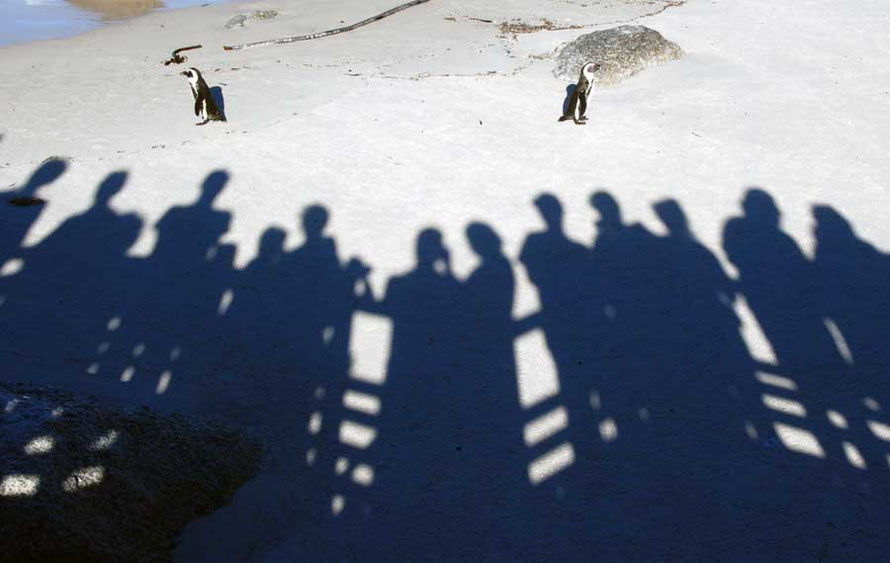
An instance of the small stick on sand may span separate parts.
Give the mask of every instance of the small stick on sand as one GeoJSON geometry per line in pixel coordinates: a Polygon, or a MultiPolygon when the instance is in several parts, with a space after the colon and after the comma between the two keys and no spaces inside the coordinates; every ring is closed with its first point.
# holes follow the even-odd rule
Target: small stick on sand
{"type": "Polygon", "coordinates": [[[238,50],[246,48],[276,44],[283,44],[301,41],[316,39],[329,36],[354,30],[373,22],[379,20],[416,5],[430,1],[428,0],[413,0],[386,11],[351,25],[308,35],[296,36],[229,46],[223,46],[224,50],[238,50]]]}
{"type": "Polygon", "coordinates": [[[186,61],[187,57],[178,55],[180,52],[188,50],[197,49],[202,47],[202,45],[191,45],[193,46],[184,47],[176,49],[172,52],[171,58],[164,62],[165,66],[172,64],[180,64],[186,61]]]}

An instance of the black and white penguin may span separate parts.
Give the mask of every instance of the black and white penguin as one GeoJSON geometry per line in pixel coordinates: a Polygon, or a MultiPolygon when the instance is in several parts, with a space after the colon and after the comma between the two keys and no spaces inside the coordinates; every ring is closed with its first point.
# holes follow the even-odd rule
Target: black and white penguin
{"type": "Polygon", "coordinates": [[[585,114],[587,106],[587,99],[593,87],[593,73],[597,71],[600,67],[600,63],[588,62],[583,65],[578,82],[570,97],[564,113],[559,119],[560,122],[572,119],[576,125],[584,125],[586,120],[585,114]]]}
{"type": "Polygon", "coordinates": [[[195,68],[190,68],[180,73],[188,79],[193,95],[195,103],[194,109],[195,113],[202,121],[195,125],[204,125],[210,121],[226,121],[225,117],[218,107],[208,87],[199,70],[195,68]]]}

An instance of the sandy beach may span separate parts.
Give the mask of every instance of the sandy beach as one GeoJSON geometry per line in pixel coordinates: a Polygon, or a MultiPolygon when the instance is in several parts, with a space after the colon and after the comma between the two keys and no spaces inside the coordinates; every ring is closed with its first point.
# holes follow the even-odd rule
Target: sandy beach
{"type": "MultiPolygon", "coordinates": [[[[368,288],[378,298],[415,264],[417,235],[430,227],[440,231],[455,281],[466,284],[485,261],[466,228],[476,222],[496,233],[516,286],[507,304],[515,321],[540,311],[543,299],[520,257],[528,235],[545,227],[534,200],[546,191],[561,202],[567,238],[591,248],[598,236],[591,194],[605,191],[617,201],[625,224],[636,224],[659,239],[671,233],[653,205],[672,198],[682,210],[695,237],[733,281],[746,278],[727,243],[728,222],[743,215],[742,200],[753,186],[772,197],[786,233],[808,261],[818,254],[815,206],[829,208],[882,256],[890,250],[890,88],[890,43],[884,2],[660,1],[430,1],[352,32],[302,43],[225,52],[222,46],[315,32],[362,20],[395,5],[391,2],[265,1],[202,6],[153,13],[74,37],[0,48],[0,190],[12,195],[51,156],[65,161],[64,173],[38,191],[45,202],[0,264],[4,331],[0,355],[6,380],[57,386],[120,403],[227,420],[263,433],[269,451],[263,472],[240,491],[231,505],[190,525],[175,553],[181,561],[505,560],[628,561],[879,560],[887,515],[888,440],[867,424],[890,424],[885,410],[865,408],[886,391],[886,381],[860,373],[822,387],[782,370],[782,350],[762,315],[741,296],[731,305],[750,358],[797,382],[793,399],[808,406],[805,418],[772,412],[753,370],[738,388],[751,384],[750,413],[730,416],[735,434],[694,430],[676,451],[654,434],[612,458],[606,449],[584,457],[576,435],[571,454],[557,442],[539,483],[529,460],[504,487],[527,487],[481,508],[460,497],[461,483],[482,482],[458,456],[438,459],[435,481],[456,495],[433,500],[446,516],[417,525],[425,513],[399,497],[400,485],[385,479],[387,462],[327,453],[314,440],[350,441],[342,426],[313,433],[317,388],[275,387],[286,375],[243,381],[237,343],[221,332],[203,341],[194,334],[217,323],[188,316],[199,306],[187,294],[168,301],[146,289],[138,307],[115,291],[140,286],[139,277],[110,279],[103,267],[147,263],[161,251],[171,208],[189,209],[211,185],[218,193],[193,229],[213,231],[211,262],[224,254],[238,273],[264,257],[260,240],[270,232],[285,253],[308,247],[303,225],[309,206],[322,206],[329,217],[324,230],[343,265],[353,256],[369,267],[368,288]],[[581,34],[624,24],[651,26],[683,49],[684,56],[592,94],[586,127],[558,122],[567,83],[552,76],[556,50],[581,34]],[[129,379],[119,376],[126,363],[53,357],[52,346],[93,316],[98,301],[112,317],[121,303],[148,337],[134,332],[132,342],[191,331],[196,342],[189,369],[152,368],[129,379]],[[99,187],[117,172],[119,184],[107,208],[114,218],[60,244],[66,259],[32,271],[29,260],[69,220],[94,208],[99,187]],[[179,72],[197,66],[210,86],[221,88],[227,121],[197,127],[188,83],[179,72]],[[587,462],[607,476],[595,492],[570,479],[587,462]],[[839,411],[866,430],[844,434],[826,422],[826,411],[839,411]],[[499,24],[511,21],[568,28],[506,34],[499,24]],[[278,17],[225,28],[233,16],[274,9],[278,17]],[[91,260],[94,244],[117,243],[119,262],[91,260]],[[93,288],[71,290],[61,279],[77,279],[80,265],[98,280],[93,288]],[[198,44],[184,65],[162,65],[174,48],[198,44]],[[49,293],[74,300],[59,310],[42,305],[49,293]],[[716,487],[708,491],[692,476],[697,467],[716,487]],[[476,515],[435,533],[472,506],[476,515]],[[865,468],[854,462],[847,444],[858,446],[865,468]],[[636,495],[623,486],[644,482],[652,486],[636,495]],[[362,484],[363,466],[382,478],[362,484]],[[817,437],[820,448],[808,448],[806,435],[817,437]],[[666,469],[650,480],[649,465],[666,469]],[[843,388],[843,399],[823,389],[843,388]],[[307,393],[291,404],[287,393],[307,393]],[[726,451],[725,465],[711,466],[726,451]],[[91,301],[97,292],[115,296],[91,301]]],[[[516,378],[504,387],[520,422],[511,430],[520,445],[526,423],[572,402],[560,399],[567,387],[539,330],[513,341],[516,378]]],[[[367,366],[368,381],[339,384],[355,391],[386,387],[384,372],[395,322],[382,313],[353,311],[347,341],[350,366],[367,366]]],[[[823,314],[846,365],[858,367],[854,338],[837,315],[823,314]]],[[[208,296],[219,320],[238,308],[243,279],[208,296]]],[[[598,443],[623,443],[624,419],[603,416],[590,428],[598,443]]],[[[282,304],[274,302],[244,318],[263,324],[282,304]]],[[[466,317],[460,334],[485,333],[487,324],[466,317]]],[[[683,397],[695,405],[711,402],[704,385],[683,397]]],[[[417,419],[422,426],[450,408],[445,400],[417,419]]],[[[631,401],[621,407],[636,414],[656,408],[631,401]]],[[[374,425],[377,443],[390,443],[383,422],[374,425]]],[[[863,310],[890,312],[890,305],[879,298],[863,310]]],[[[303,298],[309,301],[325,292],[314,285],[303,298]]],[[[250,341],[250,324],[232,329],[250,341]]],[[[503,470],[497,462],[479,472],[503,470]]]]}

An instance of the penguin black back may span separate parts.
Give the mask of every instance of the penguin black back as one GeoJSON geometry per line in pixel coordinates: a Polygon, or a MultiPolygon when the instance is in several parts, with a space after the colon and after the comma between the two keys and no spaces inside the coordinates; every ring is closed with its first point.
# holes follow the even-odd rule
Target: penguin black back
{"type": "Polygon", "coordinates": [[[584,125],[586,120],[585,114],[587,106],[587,99],[593,86],[593,73],[597,71],[600,67],[600,63],[588,62],[582,66],[579,78],[577,84],[571,93],[563,114],[559,119],[560,122],[572,119],[576,125],[584,125]]]}
{"type": "Polygon", "coordinates": [[[224,114],[219,108],[206,82],[200,72],[197,68],[192,67],[180,73],[188,79],[193,94],[195,115],[203,121],[195,125],[203,125],[210,121],[226,121],[224,114]]]}

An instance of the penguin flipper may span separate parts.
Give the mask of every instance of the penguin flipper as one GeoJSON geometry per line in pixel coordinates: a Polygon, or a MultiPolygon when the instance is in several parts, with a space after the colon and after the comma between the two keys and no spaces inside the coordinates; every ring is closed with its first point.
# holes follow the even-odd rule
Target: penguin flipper
{"type": "Polygon", "coordinates": [[[200,117],[201,113],[202,103],[204,100],[204,94],[199,91],[195,98],[195,104],[194,108],[195,116],[200,117]]]}

